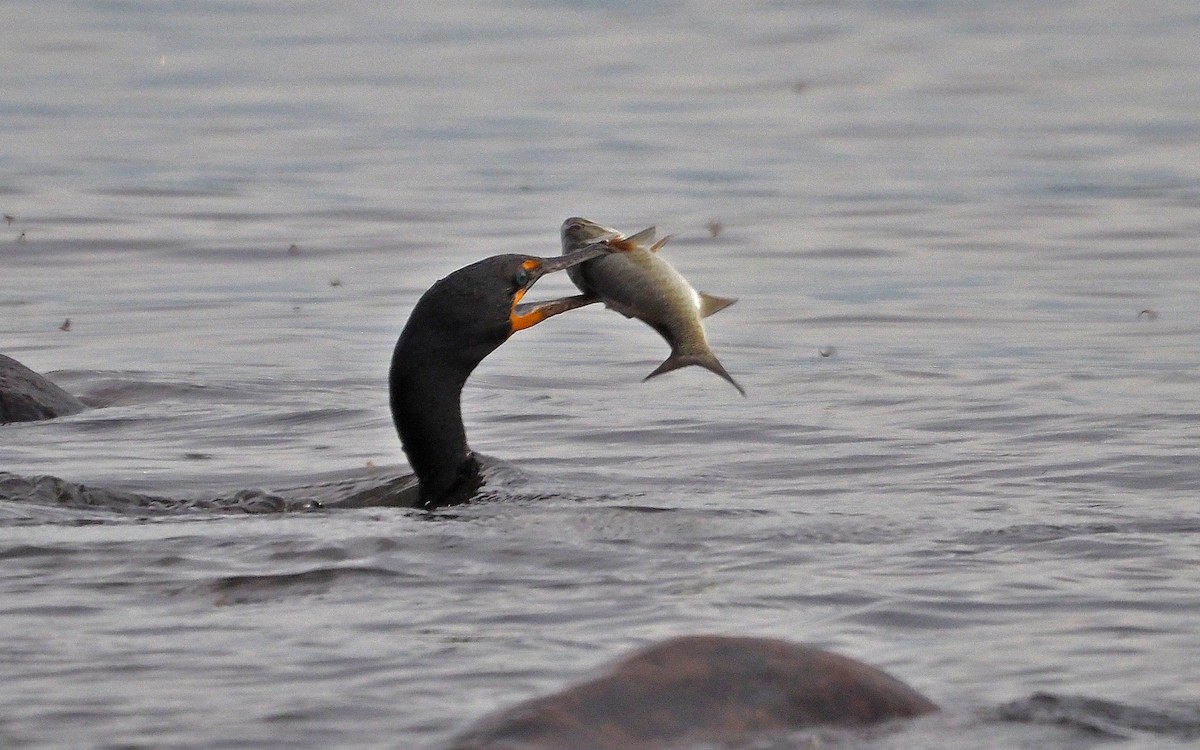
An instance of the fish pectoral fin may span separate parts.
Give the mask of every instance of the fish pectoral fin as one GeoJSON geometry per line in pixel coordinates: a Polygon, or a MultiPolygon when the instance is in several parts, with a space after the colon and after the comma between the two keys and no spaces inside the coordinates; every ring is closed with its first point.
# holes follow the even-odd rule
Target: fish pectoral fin
{"type": "Polygon", "coordinates": [[[700,317],[705,318],[735,303],[737,298],[724,298],[702,292],[698,292],[700,299],[700,317]]]}
{"type": "Polygon", "coordinates": [[[618,313],[627,318],[631,319],[636,317],[635,311],[632,309],[620,304],[605,300],[605,307],[618,313]]]}
{"type": "Polygon", "coordinates": [[[742,396],[746,397],[746,391],[725,369],[711,351],[699,354],[672,354],[652,372],[644,378],[643,382],[662,374],[691,365],[698,365],[716,374],[734,386],[742,396]]]}
{"type": "Polygon", "coordinates": [[[669,241],[676,235],[674,234],[670,234],[663,237],[650,246],[650,251],[656,253],[669,241]]]}

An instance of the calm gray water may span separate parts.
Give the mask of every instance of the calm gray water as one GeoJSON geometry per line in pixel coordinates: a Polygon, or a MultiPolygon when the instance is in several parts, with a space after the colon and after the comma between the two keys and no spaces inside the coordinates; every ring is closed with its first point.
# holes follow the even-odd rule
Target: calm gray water
{"type": "MultiPolygon", "coordinates": [[[[997,707],[1037,692],[1090,696],[1157,710],[1196,710],[1200,644],[1200,370],[1200,11],[1193,2],[570,2],[398,4],[77,2],[5,4],[0,72],[0,233],[0,349],[102,408],[52,422],[0,427],[0,547],[0,745],[7,747],[436,748],[481,714],[569,683],[630,648],[681,633],[757,634],[821,644],[892,671],[949,709],[889,733],[824,737],[829,746],[884,748],[1165,748],[1189,744],[1172,733],[1118,726],[1116,741],[1067,727],[996,721],[997,707]],[[574,214],[632,231],[650,224],[679,235],[663,252],[698,288],[741,300],[707,322],[714,349],[750,397],[697,368],[639,382],[668,352],[651,329],[593,306],[519,334],[481,365],[463,395],[471,444],[507,465],[494,500],[435,514],[384,509],[252,515],[204,509],[211,499],[333,481],[379,483],[408,471],[388,417],[385,376],[392,345],[419,293],[454,268],[499,251],[557,254],[559,223],[574,214]],[[181,500],[172,513],[130,502],[61,503],[48,478],[181,500]]],[[[540,282],[532,297],[570,293],[565,273],[540,282]]],[[[807,733],[778,747],[810,747],[807,733]]]]}

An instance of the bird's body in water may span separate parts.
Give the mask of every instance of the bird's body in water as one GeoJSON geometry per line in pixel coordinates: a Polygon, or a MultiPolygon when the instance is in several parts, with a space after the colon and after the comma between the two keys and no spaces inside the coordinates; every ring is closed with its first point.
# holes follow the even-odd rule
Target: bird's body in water
{"type": "Polygon", "coordinates": [[[515,332],[565,311],[597,301],[584,295],[521,305],[522,296],[541,276],[605,254],[610,249],[597,245],[576,256],[546,259],[522,255],[498,255],[464,267],[435,283],[417,303],[395,346],[389,380],[392,415],[401,443],[418,480],[419,496],[413,504],[427,508],[462,502],[472,495],[482,482],[479,461],[468,447],[461,415],[460,396],[463,385],[476,366],[515,332]]]}
{"type": "Polygon", "coordinates": [[[821,726],[858,727],[935,712],[937,706],[905,683],[861,662],[831,652],[774,639],[713,636],[683,636],[657,644],[616,663],[603,675],[562,691],[512,707],[483,720],[450,744],[452,750],[665,750],[669,748],[742,746],[757,735],[821,726]]]}
{"type": "Polygon", "coordinates": [[[706,368],[729,382],[744,396],[746,392],[726,370],[712,351],[701,320],[733,304],[737,300],[719,297],[696,291],[679,272],[657,254],[670,236],[654,242],[655,228],[651,227],[628,238],[614,229],[577,217],[566,219],[561,229],[563,255],[576,253],[598,242],[613,246],[615,252],[570,269],[567,274],[582,292],[598,296],[608,307],[628,317],[640,319],[656,330],[671,346],[671,354],[646,379],[689,365],[696,365],[706,368]]]}

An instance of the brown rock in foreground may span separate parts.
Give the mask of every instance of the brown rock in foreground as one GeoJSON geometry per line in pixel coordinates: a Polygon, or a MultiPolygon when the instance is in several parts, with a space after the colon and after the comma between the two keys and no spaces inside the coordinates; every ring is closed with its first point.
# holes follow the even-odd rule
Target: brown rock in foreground
{"type": "Polygon", "coordinates": [[[823,725],[860,726],[937,711],[937,706],[902,682],[877,669],[838,654],[774,639],[712,636],[685,636],[663,642],[623,659],[600,677],[545,697],[534,699],[486,718],[450,744],[451,750],[659,750],[690,742],[726,744],[759,732],[784,731],[823,725]]]}

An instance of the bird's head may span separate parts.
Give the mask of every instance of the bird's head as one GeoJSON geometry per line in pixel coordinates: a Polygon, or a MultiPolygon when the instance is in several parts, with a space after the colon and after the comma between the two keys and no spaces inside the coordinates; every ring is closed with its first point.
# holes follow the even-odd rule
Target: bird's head
{"type": "Polygon", "coordinates": [[[593,259],[611,251],[607,245],[600,243],[568,256],[548,258],[516,254],[492,256],[459,269],[435,283],[419,300],[400,339],[401,344],[407,342],[426,355],[434,355],[469,371],[517,331],[531,327],[557,314],[594,302],[596,298],[580,295],[537,302],[523,302],[526,292],[543,276],[593,259]]]}

